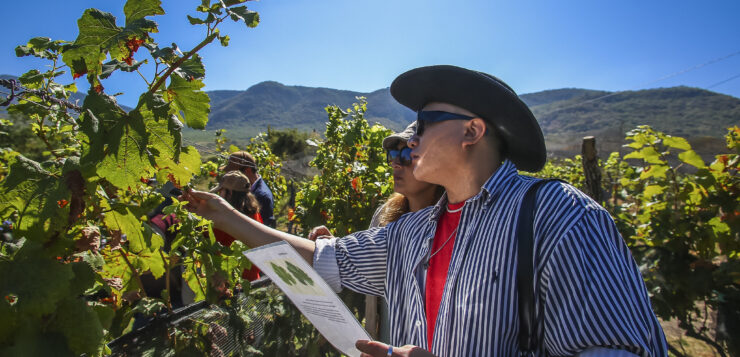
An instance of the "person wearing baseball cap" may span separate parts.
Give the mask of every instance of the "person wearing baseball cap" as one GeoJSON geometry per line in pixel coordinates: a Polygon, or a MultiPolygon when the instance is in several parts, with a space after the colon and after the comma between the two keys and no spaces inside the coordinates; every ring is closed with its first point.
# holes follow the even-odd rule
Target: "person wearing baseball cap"
{"type": "Polygon", "coordinates": [[[245,174],[251,183],[249,190],[255,196],[260,206],[260,214],[263,219],[265,224],[274,228],[276,224],[274,213],[274,197],[269,187],[258,173],[258,168],[254,157],[246,151],[239,151],[231,154],[228,159],[226,164],[219,168],[220,171],[226,173],[233,171],[237,171],[245,174]]]}
{"type": "Polygon", "coordinates": [[[641,274],[608,212],[582,192],[561,181],[546,181],[519,174],[518,170],[536,172],[547,162],[543,134],[533,114],[509,86],[490,74],[448,65],[415,68],[398,76],[390,86],[391,95],[400,103],[417,113],[417,130],[409,140],[414,178],[443,186],[447,192],[437,204],[406,215],[382,228],[358,232],[342,238],[311,241],[279,232],[262,229],[243,218],[223,214],[222,203],[205,193],[192,193],[191,209],[208,217],[252,246],[284,240],[292,244],[337,291],[343,287],[362,293],[386,296],[390,311],[390,345],[375,341],[358,341],[356,347],[366,356],[502,356],[529,355],[667,356],[666,339],[653,311],[641,274]],[[525,237],[531,237],[532,250],[519,249],[525,237]],[[519,223],[520,214],[532,216],[530,225],[519,223]],[[533,208],[520,209],[529,201],[533,208]],[[533,294],[524,296],[527,285],[533,294]]]}
{"type": "MultiPolygon", "coordinates": [[[[260,212],[260,207],[256,198],[250,191],[251,184],[247,176],[243,173],[236,170],[232,170],[223,175],[220,179],[217,185],[209,192],[219,195],[233,207],[241,213],[260,223],[263,223],[260,212]]],[[[236,238],[217,228],[213,229],[215,239],[224,246],[230,246],[236,238]]],[[[251,281],[260,279],[260,270],[254,265],[249,269],[243,269],[242,278],[251,281]]],[[[225,287],[225,285],[220,286],[225,287]]]]}

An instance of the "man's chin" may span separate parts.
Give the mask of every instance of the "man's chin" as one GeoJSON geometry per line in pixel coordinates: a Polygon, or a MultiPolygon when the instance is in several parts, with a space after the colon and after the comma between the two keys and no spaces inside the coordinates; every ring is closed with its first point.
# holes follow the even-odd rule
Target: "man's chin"
{"type": "Polygon", "coordinates": [[[419,165],[415,164],[413,166],[413,171],[412,171],[414,178],[418,181],[430,182],[427,180],[429,179],[425,179],[424,169],[423,165],[419,165]]]}

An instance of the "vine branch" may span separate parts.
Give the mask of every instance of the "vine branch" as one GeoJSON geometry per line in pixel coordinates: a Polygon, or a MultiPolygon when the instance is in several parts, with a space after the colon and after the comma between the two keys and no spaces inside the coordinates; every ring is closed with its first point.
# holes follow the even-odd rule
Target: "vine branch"
{"type": "Polygon", "coordinates": [[[191,57],[204,47],[210,43],[216,38],[217,38],[217,34],[212,34],[208,36],[200,43],[194,48],[178,60],[172,65],[169,68],[165,74],[161,77],[157,81],[151,88],[148,93],[152,94],[155,93],[159,88],[174,71],[176,69],[180,67],[182,63],[191,57]]]}
{"type": "Polygon", "coordinates": [[[146,292],[144,289],[144,285],[139,274],[137,270],[131,263],[127,257],[125,251],[124,253],[123,249],[118,249],[119,252],[123,259],[127,265],[131,270],[140,288],[140,290],[144,297],[147,297],[146,292]]]}

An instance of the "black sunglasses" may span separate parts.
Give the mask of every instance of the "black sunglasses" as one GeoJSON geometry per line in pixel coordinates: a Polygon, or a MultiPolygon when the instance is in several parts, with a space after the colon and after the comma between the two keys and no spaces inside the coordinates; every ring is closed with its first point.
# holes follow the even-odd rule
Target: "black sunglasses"
{"type": "Polygon", "coordinates": [[[387,159],[388,163],[390,163],[397,158],[399,159],[399,164],[402,166],[409,166],[412,162],[411,153],[412,149],[408,147],[405,147],[399,150],[397,149],[387,150],[387,159]]]}
{"type": "Polygon", "coordinates": [[[443,121],[452,120],[470,120],[476,118],[468,116],[441,111],[419,111],[417,114],[417,121],[416,136],[422,136],[423,132],[426,125],[443,121]]]}

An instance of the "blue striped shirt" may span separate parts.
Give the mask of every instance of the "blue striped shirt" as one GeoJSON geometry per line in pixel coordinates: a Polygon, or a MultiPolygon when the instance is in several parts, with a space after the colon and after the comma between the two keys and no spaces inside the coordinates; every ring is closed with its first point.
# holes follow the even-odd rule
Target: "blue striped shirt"
{"type": "MultiPolygon", "coordinates": [[[[553,182],[541,187],[537,195],[534,227],[535,291],[535,312],[538,345],[535,356],[569,356],[595,346],[621,349],[642,356],[667,356],[664,333],[652,310],[646,289],[637,266],[608,212],[580,191],[565,183],[553,182]]],[[[478,194],[467,200],[463,209],[434,333],[435,338],[430,349],[436,356],[513,356],[519,354],[517,339],[519,331],[517,290],[516,286],[517,248],[514,229],[524,193],[537,179],[517,174],[514,165],[506,161],[483,186],[478,194]]],[[[404,216],[385,227],[359,232],[342,238],[317,243],[313,266],[335,287],[342,286],[361,293],[385,296],[390,308],[391,344],[397,346],[409,344],[429,349],[424,304],[424,282],[425,266],[440,213],[447,201],[444,196],[438,204],[404,216]]]]}

